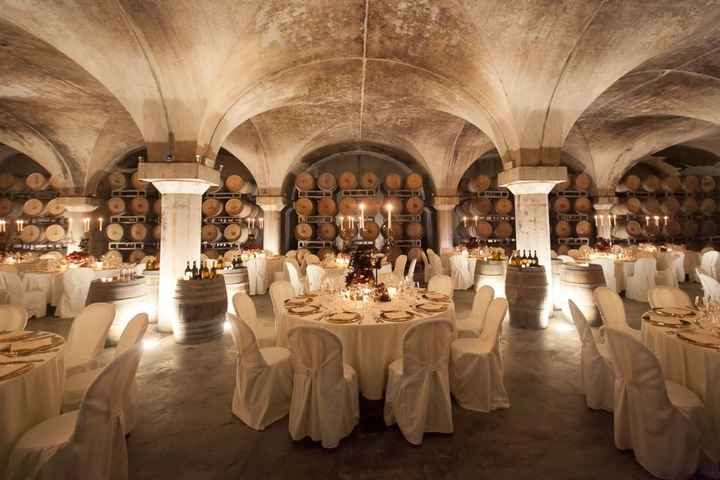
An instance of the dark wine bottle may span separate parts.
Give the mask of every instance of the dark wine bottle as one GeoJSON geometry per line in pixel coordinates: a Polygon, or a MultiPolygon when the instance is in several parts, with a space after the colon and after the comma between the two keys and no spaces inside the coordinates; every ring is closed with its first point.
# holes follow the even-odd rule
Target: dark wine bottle
{"type": "Polygon", "coordinates": [[[186,263],[186,268],[184,272],[184,278],[185,280],[189,280],[192,279],[193,273],[192,275],[192,271],[190,267],[190,263],[188,260],[186,263]]]}
{"type": "Polygon", "coordinates": [[[195,280],[199,279],[200,278],[199,271],[197,267],[197,262],[195,261],[193,261],[192,274],[192,279],[195,280]]]}

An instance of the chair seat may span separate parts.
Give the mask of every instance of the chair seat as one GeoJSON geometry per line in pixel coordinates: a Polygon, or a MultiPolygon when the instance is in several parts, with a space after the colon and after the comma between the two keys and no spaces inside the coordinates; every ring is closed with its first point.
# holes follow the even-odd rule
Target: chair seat
{"type": "Polygon", "coordinates": [[[481,329],[477,327],[477,322],[470,318],[466,318],[461,320],[456,321],[456,330],[458,338],[466,338],[471,339],[480,337],[481,329]]]}
{"type": "Polygon", "coordinates": [[[63,403],[62,410],[65,411],[74,410],[78,408],[82,399],[83,394],[91,383],[101,371],[100,369],[95,369],[82,372],[67,377],[65,381],[63,396],[63,403]]]}
{"type": "Polygon", "coordinates": [[[258,344],[260,348],[270,347],[275,345],[276,335],[275,329],[274,325],[268,324],[262,322],[258,322],[257,324],[253,326],[253,331],[256,337],[258,344]]]}
{"type": "Polygon", "coordinates": [[[683,386],[675,382],[669,381],[665,381],[668,398],[675,407],[682,412],[686,412],[698,408],[704,408],[704,404],[697,394],[683,386]]]}
{"type": "Polygon", "coordinates": [[[266,347],[260,349],[260,353],[265,361],[269,366],[273,366],[281,363],[290,360],[290,352],[288,349],[281,347],[266,347]]]}
{"type": "Polygon", "coordinates": [[[74,431],[79,410],[75,410],[64,414],[55,416],[37,425],[22,435],[14,447],[15,451],[30,450],[39,450],[61,445],[69,441],[74,431]]]}
{"type": "Polygon", "coordinates": [[[452,342],[451,347],[451,355],[453,359],[466,354],[475,355],[487,355],[493,350],[494,343],[491,339],[469,338],[460,338],[452,342]]]}

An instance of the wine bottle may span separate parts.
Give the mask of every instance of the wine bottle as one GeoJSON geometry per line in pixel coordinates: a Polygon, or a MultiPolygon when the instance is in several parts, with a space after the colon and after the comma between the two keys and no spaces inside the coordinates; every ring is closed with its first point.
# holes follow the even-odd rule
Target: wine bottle
{"type": "Polygon", "coordinates": [[[208,275],[207,266],[205,261],[202,261],[201,263],[200,274],[202,280],[206,280],[208,279],[208,275]]]}
{"type": "Polygon", "coordinates": [[[216,269],[220,271],[221,272],[223,271],[225,267],[222,257],[218,259],[216,263],[216,269]]]}
{"type": "Polygon", "coordinates": [[[192,274],[192,279],[195,280],[199,279],[200,277],[199,271],[197,267],[197,262],[195,261],[193,261],[192,274]]]}
{"type": "Polygon", "coordinates": [[[188,260],[186,263],[186,268],[184,272],[184,278],[185,280],[189,280],[192,279],[192,271],[190,267],[190,263],[188,260]]]}
{"type": "Polygon", "coordinates": [[[533,257],[533,262],[534,266],[539,266],[539,260],[537,255],[537,251],[535,249],[533,257]]]}

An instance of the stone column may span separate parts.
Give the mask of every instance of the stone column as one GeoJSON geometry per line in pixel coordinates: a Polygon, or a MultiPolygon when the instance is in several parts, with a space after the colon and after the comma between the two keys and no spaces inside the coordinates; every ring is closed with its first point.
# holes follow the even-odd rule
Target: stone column
{"type": "MultiPolygon", "coordinates": [[[[98,200],[90,197],[59,197],[59,201],[65,208],[65,216],[68,220],[68,233],[67,235],[70,240],[67,249],[67,254],[80,250],[80,243],[83,238],[89,238],[93,230],[97,228],[96,219],[92,216],[92,212],[98,208],[98,200]],[[86,234],[83,230],[83,220],[86,218],[91,218],[91,230],[90,234],[86,234]]],[[[87,250],[92,253],[89,245],[87,250]]]]}
{"type": "Polygon", "coordinates": [[[612,230],[610,218],[612,214],[611,210],[615,202],[615,197],[599,197],[594,205],[596,220],[597,237],[604,239],[610,242],[612,241],[612,230]]]}
{"type": "Polygon", "coordinates": [[[277,255],[281,253],[281,211],[285,205],[285,201],[283,197],[279,195],[257,196],[256,202],[263,210],[263,249],[271,252],[277,255]]]}
{"type": "MultiPolygon", "coordinates": [[[[513,193],[515,202],[515,214],[516,248],[520,250],[530,250],[537,251],[539,263],[545,267],[545,271],[548,282],[548,301],[552,302],[552,284],[551,251],[548,195],[555,185],[567,179],[567,171],[565,167],[517,167],[500,173],[498,180],[499,185],[507,188],[513,193]]],[[[552,306],[547,310],[552,312],[552,306]]]]}
{"type": "Polygon", "coordinates": [[[437,212],[438,253],[448,250],[454,249],[453,238],[453,214],[455,206],[460,202],[460,197],[453,195],[439,195],[434,197],[433,204],[437,212]]]}
{"type": "Polygon", "coordinates": [[[176,319],[176,310],[173,298],[177,280],[183,276],[187,261],[200,261],[202,210],[201,212],[202,195],[209,187],[220,184],[220,175],[218,171],[201,164],[185,162],[146,162],[139,165],[139,172],[142,179],[153,183],[161,194],[162,208],[162,225],[160,251],[160,272],[158,314],[158,331],[171,332],[176,319]]]}

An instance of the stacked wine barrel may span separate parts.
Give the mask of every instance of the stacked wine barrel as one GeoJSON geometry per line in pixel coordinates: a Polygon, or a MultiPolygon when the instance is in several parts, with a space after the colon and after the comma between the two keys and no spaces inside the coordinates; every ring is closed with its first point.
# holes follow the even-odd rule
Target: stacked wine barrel
{"type": "Polygon", "coordinates": [[[617,240],[639,241],[650,239],[674,240],[683,241],[708,238],[720,235],[720,205],[718,181],[715,177],[690,175],[685,176],[673,175],[662,177],[655,175],[637,175],[631,172],[624,177],[616,188],[617,202],[611,212],[618,217],[617,226],[612,233],[617,240]]]}
{"type": "Polygon", "coordinates": [[[591,177],[583,172],[575,175],[569,175],[567,180],[556,185],[549,197],[550,220],[552,235],[555,240],[555,244],[569,243],[574,245],[578,245],[584,242],[592,242],[592,238],[595,234],[594,209],[591,195],[592,181],[591,177]]]}
{"type": "Polygon", "coordinates": [[[482,240],[495,239],[499,241],[508,242],[514,240],[514,200],[512,194],[506,189],[497,187],[497,178],[486,175],[477,175],[472,177],[466,178],[461,181],[461,194],[463,199],[455,210],[457,224],[456,233],[460,241],[467,241],[471,238],[476,238],[482,240]]]}

